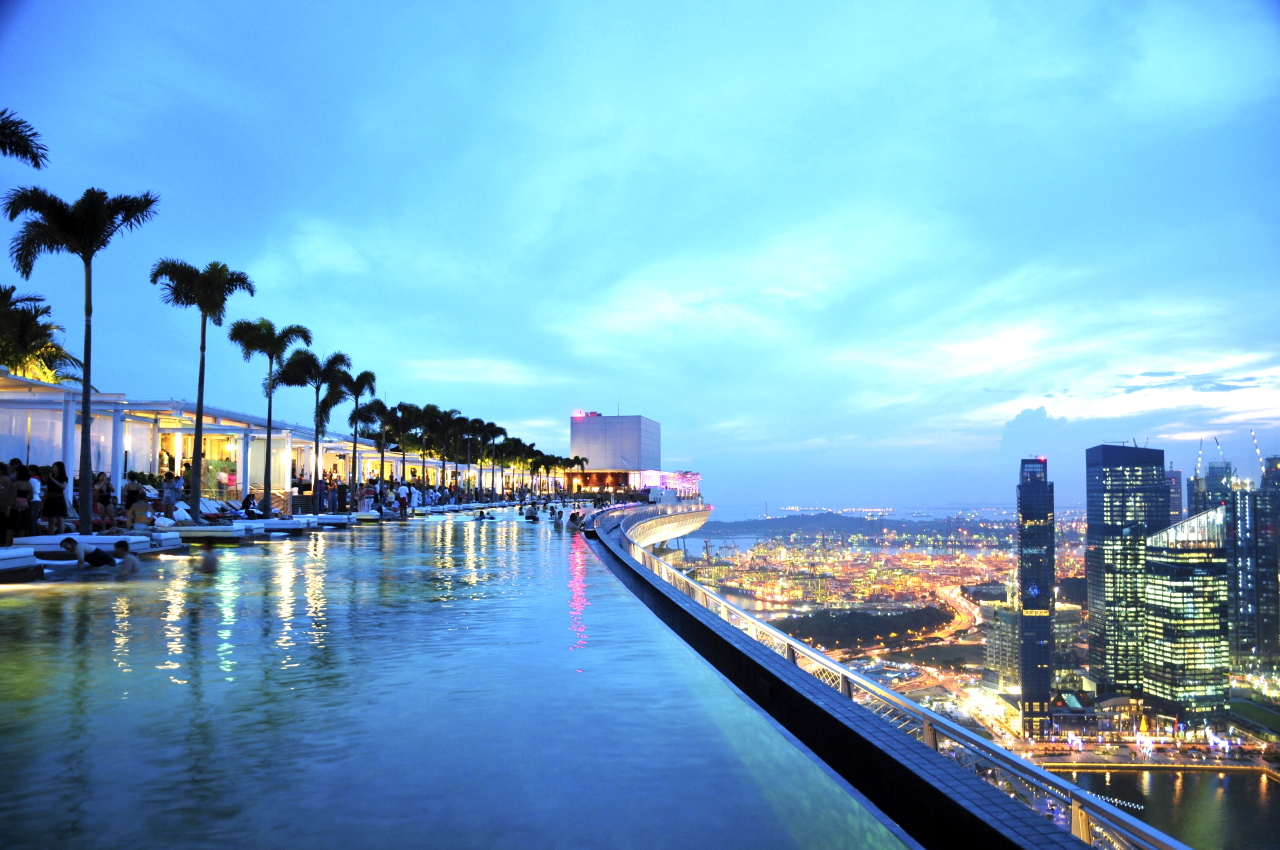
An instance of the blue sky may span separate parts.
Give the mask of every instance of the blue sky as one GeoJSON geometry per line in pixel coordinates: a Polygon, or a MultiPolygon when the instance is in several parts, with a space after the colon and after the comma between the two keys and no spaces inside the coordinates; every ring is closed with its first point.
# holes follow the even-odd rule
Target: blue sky
{"type": "MultiPolygon", "coordinates": [[[[228,319],[265,317],[310,326],[320,351],[341,350],[378,375],[383,398],[446,405],[499,423],[550,451],[568,453],[567,417],[575,409],[644,414],[663,423],[666,467],[702,470],[708,496],[734,513],[791,503],[855,506],[1011,502],[1019,455],[1047,453],[1061,504],[1082,501],[1084,447],[1106,440],[1147,439],[1189,470],[1201,437],[1217,436],[1240,467],[1253,470],[1252,427],[1268,453],[1280,453],[1280,354],[1276,348],[1280,205],[1280,16],[1270,3],[860,3],[214,4],[121,3],[11,2],[0,7],[2,103],[37,126],[52,153],[46,172],[0,160],[2,185],[40,185],[70,199],[89,187],[161,195],[159,218],[109,247],[96,266],[95,385],[137,397],[193,396],[198,317],[161,305],[145,274],[157,257],[225,262],[252,275],[260,294],[231,302],[228,319]]],[[[229,343],[211,345],[210,403],[233,408],[260,408],[260,363],[244,364],[229,343]]],[[[81,284],[75,259],[43,257],[26,289],[45,294],[79,350],[81,284]]],[[[307,391],[280,393],[278,416],[307,420],[307,391]]]]}

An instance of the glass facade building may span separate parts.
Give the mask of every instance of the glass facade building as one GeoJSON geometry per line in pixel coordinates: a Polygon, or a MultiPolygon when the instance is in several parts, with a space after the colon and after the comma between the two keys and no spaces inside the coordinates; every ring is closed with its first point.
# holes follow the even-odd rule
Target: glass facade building
{"type": "Polygon", "coordinates": [[[1244,673],[1272,671],[1280,659],[1280,541],[1277,534],[1277,506],[1280,501],[1277,492],[1239,489],[1232,492],[1226,505],[1220,508],[1225,514],[1225,546],[1229,573],[1229,640],[1232,669],[1244,673]]]}
{"type": "Polygon", "coordinates": [[[1085,565],[1089,618],[1088,635],[1090,680],[1098,692],[1136,693],[1141,690],[1144,607],[1143,592],[1146,537],[1168,528],[1170,516],[1169,495],[1162,450],[1120,445],[1099,445],[1086,450],[1086,480],[1087,520],[1085,565]]]}
{"type": "Polygon", "coordinates": [[[1170,525],[1179,522],[1184,518],[1183,507],[1183,490],[1182,471],[1169,468],[1166,472],[1166,480],[1169,486],[1170,496],[1170,525]]]}
{"type": "Polygon", "coordinates": [[[1018,532],[1019,672],[1023,734],[1037,739],[1045,734],[1048,723],[1053,672],[1054,639],[1052,625],[1054,607],[1055,561],[1054,498],[1053,484],[1047,480],[1047,462],[1044,458],[1022,459],[1017,495],[1018,507],[1018,532]]]}
{"type": "Polygon", "coordinates": [[[1160,715],[1196,728],[1225,714],[1229,704],[1228,604],[1229,592],[1227,543],[1228,533],[1228,510],[1222,506],[1190,518],[1147,538],[1145,562],[1145,624],[1142,651],[1142,688],[1149,702],[1160,715]]]}

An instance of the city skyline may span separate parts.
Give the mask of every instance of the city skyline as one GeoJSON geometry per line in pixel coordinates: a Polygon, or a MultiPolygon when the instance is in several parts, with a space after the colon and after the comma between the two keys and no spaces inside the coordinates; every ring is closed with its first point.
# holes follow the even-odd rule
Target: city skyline
{"type": "MultiPolygon", "coordinates": [[[[1009,475],[1020,457],[1046,455],[1054,465],[1059,505],[1084,504],[1084,449],[1104,441],[1147,440],[1189,476],[1201,437],[1249,475],[1254,427],[1265,455],[1280,453],[1272,271],[1277,265],[1276,95],[1280,89],[1280,25],[1270,5],[1081,7],[1065,20],[1060,12],[925,4],[886,10],[764,8],[745,18],[724,7],[680,12],[658,5],[530,11],[315,7],[309,19],[248,5],[156,16],[145,3],[65,10],[28,1],[0,11],[0,64],[10,82],[8,106],[33,123],[51,150],[47,171],[0,160],[5,186],[37,185],[72,199],[89,187],[161,196],[157,220],[103,254],[98,270],[96,385],[139,398],[194,397],[196,316],[164,307],[145,273],[160,256],[247,270],[260,291],[230,304],[228,320],[266,316],[311,327],[319,352],[344,351],[380,377],[380,396],[468,410],[565,455],[573,409],[644,415],[663,424],[668,467],[702,471],[708,500],[748,515],[768,502],[904,505],[1015,501],[1009,475]],[[139,337],[156,352],[141,370],[123,353],[139,337]]],[[[73,259],[51,258],[25,283],[12,272],[0,282],[47,296],[72,352],[79,350],[80,280],[73,259]]],[[[260,404],[256,373],[216,334],[210,341],[209,403],[238,410],[260,404]]],[[[306,392],[279,393],[278,417],[308,422],[306,392]]]]}

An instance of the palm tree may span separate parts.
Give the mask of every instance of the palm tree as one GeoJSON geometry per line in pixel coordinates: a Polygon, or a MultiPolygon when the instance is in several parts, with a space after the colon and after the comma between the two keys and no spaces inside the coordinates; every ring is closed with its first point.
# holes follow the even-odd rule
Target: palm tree
{"type": "Polygon", "coordinates": [[[80,257],[84,268],[85,318],[82,375],[80,471],[79,499],[82,533],[90,533],[92,521],[91,416],[92,266],[93,258],[107,246],[117,233],[135,229],[153,218],[159,198],[148,192],[135,196],[108,196],[104,190],[90,188],[72,205],[44,190],[34,187],[13,189],[4,198],[4,213],[11,222],[23,215],[28,216],[11,242],[10,255],[18,274],[29,280],[36,259],[43,254],[70,253],[80,257]]]}
{"type": "Polygon", "coordinates": [[[0,364],[8,368],[13,375],[55,384],[74,377],[74,370],[80,368],[81,362],[65,350],[55,337],[64,330],[50,320],[51,309],[40,295],[16,294],[16,286],[0,286],[0,364]]]}
{"type": "Polygon", "coordinates": [[[161,299],[166,304],[179,307],[197,307],[201,316],[197,393],[194,433],[192,496],[197,501],[203,493],[203,421],[207,326],[211,322],[220,328],[225,317],[227,299],[234,293],[244,291],[253,296],[257,291],[246,273],[229,269],[223,262],[210,262],[203,271],[185,262],[173,259],[161,259],[152,266],[150,280],[153,285],[160,284],[162,288],[161,299]]]}
{"type": "MultiPolygon", "coordinates": [[[[473,418],[466,420],[461,436],[467,441],[467,452],[468,474],[471,470],[472,460],[472,441],[478,441],[482,446],[485,440],[486,428],[488,423],[484,420],[479,418],[473,418]]],[[[477,488],[480,482],[477,478],[477,488]]],[[[477,453],[477,461],[479,458],[479,453],[477,453]]]]}
{"type": "Polygon", "coordinates": [[[568,459],[568,465],[569,469],[577,468],[585,475],[586,468],[589,462],[588,458],[575,455],[568,459]]]}
{"type": "Polygon", "coordinates": [[[393,408],[388,407],[381,399],[374,398],[367,403],[364,409],[366,431],[365,436],[375,440],[378,446],[380,455],[379,482],[379,488],[385,484],[385,451],[392,425],[393,408]]]}
{"type": "Polygon", "coordinates": [[[372,371],[366,370],[353,377],[348,374],[345,379],[344,388],[347,396],[353,400],[354,408],[347,420],[352,429],[352,446],[350,475],[351,479],[351,487],[354,492],[356,484],[356,476],[358,464],[358,447],[357,442],[359,425],[362,424],[360,406],[360,399],[364,394],[372,395],[376,388],[376,376],[372,371]]]}
{"type": "Polygon", "coordinates": [[[34,168],[38,170],[47,164],[47,149],[39,140],[39,135],[29,123],[19,118],[11,110],[3,109],[0,113],[0,155],[13,157],[26,162],[34,168]]]}
{"type": "Polygon", "coordinates": [[[299,342],[309,345],[313,342],[310,331],[302,325],[289,325],[279,329],[269,319],[261,318],[255,321],[239,320],[231,325],[228,336],[231,341],[239,346],[245,361],[250,361],[255,354],[264,354],[269,362],[263,390],[268,400],[264,473],[264,493],[261,510],[268,517],[272,516],[271,467],[271,440],[273,412],[273,395],[277,377],[276,364],[284,360],[290,348],[299,342]]]}
{"type": "MultiPolygon", "coordinates": [[[[426,470],[426,461],[429,452],[441,460],[440,479],[443,479],[443,471],[444,445],[441,441],[437,426],[443,415],[443,411],[436,404],[428,404],[420,408],[415,418],[413,426],[419,441],[419,448],[423,461],[423,468],[424,484],[429,484],[429,479],[426,470]]],[[[438,479],[437,486],[441,483],[438,479]]]]}
{"type": "Polygon", "coordinates": [[[444,412],[441,424],[445,440],[449,448],[449,452],[452,457],[454,465],[453,480],[460,480],[459,465],[458,460],[460,443],[464,436],[470,420],[466,417],[461,415],[459,411],[452,409],[444,412]]]}
{"type": "Polygon", "coordinates": [[[495,442],[498,438],[507,436],[506,430],[492,422],[486,422],[480,430],[480,435],[485,445],[486,453],[491,464],[490,490],[496,490],[496,469],[495,460],[493,455],[495,442]]]}
{"type": "Polygon", "coordinates": [[[293,350],[279,369],[277,383],[284,386],[311,387],[315,393],[313,414],[314,438],[312,486],[313,499],[321,474],[320,442],[327,428],[334,407],[346,397],[346,384],[351,366],[350,358],[342,352],[336,352],[326,357],[323,361],[309,349],[299,348],[293,350]]]}
{"type": "Polygon", "coordinates": [[[400,402],[393,408],[391,417],[392,433],[401,454],[401,475],[402,481],[406,476],[406,464],[407,444],[412,437],[422,415],[422,409],[416,405],[405,402],[400,402]]]}

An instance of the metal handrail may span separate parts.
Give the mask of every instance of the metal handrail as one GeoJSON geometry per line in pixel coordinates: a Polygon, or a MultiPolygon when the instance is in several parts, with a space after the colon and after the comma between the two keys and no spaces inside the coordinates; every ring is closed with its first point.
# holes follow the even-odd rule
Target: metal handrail
{"type": "Polygon", "coordinates": [[[1016,797],[1033,806],[1035,799],[1053,799],[1069,817],[1066,823],[1054,822],[1091,846],[1131,850],[1188,850],[1192,848],[1058,776],[985,739],[966,728],[843,665],[751,615],[638,545],[628,533],[637,526],[670,515],[710,509],[704,505],[679,504],[642,507],[626,506],[602,509],[589,515],[590,527],[595,528],[611,513],[626,511],[619,524],[623,546],[630,556],[673,587],[835,689],[861,703],[869,699],[880,704],[864,706],[934,750],[946,753],[959,763],[1016,797]]]}

